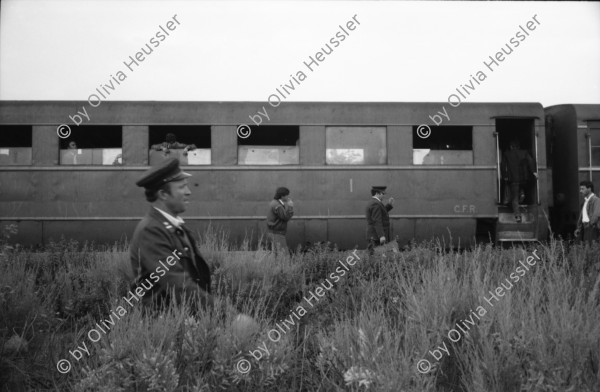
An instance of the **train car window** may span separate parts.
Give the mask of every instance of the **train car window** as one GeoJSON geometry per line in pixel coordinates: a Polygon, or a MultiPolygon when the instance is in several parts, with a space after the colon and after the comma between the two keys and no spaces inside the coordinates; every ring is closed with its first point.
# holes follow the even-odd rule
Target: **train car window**
{"type": "Polygon", "coordinates": [[[343,127],[331,126],[326,128],[326,164],[331,165],[385,165],[387,161],[386,136],[386,127],[343,127]]]}
{"type": "Polygon", "coordinates": [[[60,149],[60,165],[122,165],[122,126],[80,126],[71,128],[71,135],[65,139],[60,139],[59,145],[60,149]]]}
{"type": "Polygon", "coordinates": [[[417,126],[413,126],[413,165],[473,165],[473,159],[472,134],[473,128],[470,126],[431,126],[431,132],[427,133],[417,132],[417,126]]]}
{"type": "Polygon", "coordinates": [[[237,133],[238,135],[238,165],[299,165],[299,138],[300,132],[298,126],[252,126],[248,128],[238,127],[237,133]]]}
{"type": "Polygon", "coordinates": [[[596,167],[600,166],[600,129],[590,129],[591,156],[591,162],[592,166],[596,167]]]}
{"type": "Polygon", "coordinates": [[[0,125],[0,166],[8,166],[31,165],[32,161],[32,126],[27,126],[0,125]]]}
{"type": "MultiPolygon", "coordinates": [[[[593,171],[592,172],[592,178],[591,180],[594,185],[594,193],[598,195],[598,189],[596,189],[600,184],[600,172],[595,170],[593,171]]],[[[579,211],[573,215],[575,215],[573,219],[576,223],[577,222],[579,211]]],[[[585,180],[588,180],[587,173],[586,174],[585,180]]]]}
{"type": "Polygon", "coordinates": [[[211,165],[211,126],[149,126],[149,163],[151,166],[165,159],[172,157],[178,158],[182,165],[211,165]]]}

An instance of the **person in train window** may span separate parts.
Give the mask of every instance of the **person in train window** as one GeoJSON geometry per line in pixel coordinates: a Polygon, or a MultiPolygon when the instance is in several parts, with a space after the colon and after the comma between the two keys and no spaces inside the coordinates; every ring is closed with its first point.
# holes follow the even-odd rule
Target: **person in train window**
{"type": "Polygon", "coordinates": [[[509,190],[510,197],[509,197],[517,224],[521,222],[521,216],[519,204],[523,202],[526,196],[524,189],[533,175],[537,178],[538,175],[534,168],[534,161],[527,151],[520,149],[520,143],[516,140],[511,141],[509,149],[503,154],[502,165],[502,173],[505,183],[509,190]]]}
{"type": "Polygon", "coordinates": [[[148,171],[135,183],[144,188],[147,201],[151,203],[150,211],[138,224],[134,232],[130,246],[130,259],[135,278],[132,284],[132,293],[141,289],[142,304],[151,309],[160,309],[173,301],[179,304],[185,296],[195,306],[212,307],[211,280],[209,267],[201,255],[191,232],[186,228],[184,220],[178,215],[185,211],[191,194],[187,180],[191,175],[182,171],[176,158],[170,158],[148,171]]]}
{"type": "Polygon", "coordinates": [[[270,202],[267,216],[268,238],[272,251],[276,252],[280,250],[289,251],[286,240],[287,223],[293,216],[294,212],[293,208],[294,204],[291,198],[289,189],[285,187],[280,187],[276,189],[274,199],[270,202]]]}
{"type": "Polygon", "coordinates": [[[382,245],[390,240],[390,222],[388,213],[393,207],[394,198],[390,198],[384,205],[383,200],[387,186],[373,186],[371,190],[372,199],[368,204],[366,208],[366,212],[367,228],[366,233],[368,244],[368,249],[370,254],[374,254],[374,248],[378,245],[382,245]]]}
{"type": "Polygon", "coordinates": [[[174,133],[167,133],[165,138],[165,142],[158,144],[152,145],[151,149],[158,151],[162,151],[166,153],[170,153],[170,149],[184,149],[183,155],[187,157],[188,151],[192,151],[196,149],[196,146],[193,144],[186,144],[178,142],[174,133]]]}
{"type": "Polygon", "coordinates": [[[580,192],[584,198],[584,199],[578,219],[577,228],[574,233],[575,237],[579,240],[583,240],[585,243],[590,244],[600,238],[600,199],[593,193],[594,189],[593,183],[589,181],[582,181],[580,184],[580,192]]]}
{"type": "Polygon", "coordinates": [[[76,142],[72,139],[68,144],[68,146],[66,154],[64,158],[64,162],[68,164],[78,164],[77,160],[78,150],[76,142]]]}

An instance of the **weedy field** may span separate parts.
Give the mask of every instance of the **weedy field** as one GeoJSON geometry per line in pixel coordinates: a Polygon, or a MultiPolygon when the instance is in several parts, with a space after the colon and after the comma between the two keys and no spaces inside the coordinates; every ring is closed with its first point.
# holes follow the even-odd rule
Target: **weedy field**
{"type": "Polygon", "coordinates": [[[140,306],[125,306],[126,314],[117,310],[128,293],[129,260],[125,244],[99,250],[71,242],[52,243],[42,252],[20,250],[6,251],[0,256],[0,391],[52,390],[57,391],[433,391],[571,391],[600,391],[600,247],[586,248],[555,241],[526,248],[499,249],[485,244],[464,252],[447,251],[437,242],[415,244],[404,252],[370,255],[358,250],[359,259],[340,276],[338,269],[351,253],[320,246],[291,257],[278,257],[263,250],[250,250],[246,243],[232,250],[225,234],[212,231],[200,234],[201,251],[212,267],[215,308],[192,318],[185,307],[173,307],[158,316],[143,314],[140,306]],[[260,328],[255,336],[240,343],[230,325],[238,312],[249,314],[259,322],[260,328]],[[322,287],[324,293],[308,305],[305,299],[322,287]],[[535,252],[541,258],[532,264],[525,261],[535,252]],[[249,365],[240,371],[240,360],[249,365]],[[510,276],[517,272],[518,282],[510,276]]]}

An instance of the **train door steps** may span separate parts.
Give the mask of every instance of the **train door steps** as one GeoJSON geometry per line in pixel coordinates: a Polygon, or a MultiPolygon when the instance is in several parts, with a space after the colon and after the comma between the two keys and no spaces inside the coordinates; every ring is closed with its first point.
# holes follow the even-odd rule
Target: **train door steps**
{"type": "Polygon", "coordinates": [[[535,232],[511,231],[503,231],[498,233],[498,242],[514,241],[518,242],[519,241],[537,241],[536,237],[535,232]]]}
{"type": "Polygon", "coordinates": [[[497,238],[497,242],[509,242],[532,241],[537,241],[537,223],[536,219],[537,213],[537,206],[533,205],[520,205],[521,214],[520,212],[521,222],[517,221],[511,207],[505,206],[498,206],[498,219],[496,228],[497,238]]]}
{"type": "Polygon", "coordinates": [[[514,214],[512,212],[508,213],[498,213],[498,220],[500,224],[533,224],[535,219],[533,214],[529,212],[523,212],[519,215],[521,215],[521,223],[517,222],[514,214]]]}

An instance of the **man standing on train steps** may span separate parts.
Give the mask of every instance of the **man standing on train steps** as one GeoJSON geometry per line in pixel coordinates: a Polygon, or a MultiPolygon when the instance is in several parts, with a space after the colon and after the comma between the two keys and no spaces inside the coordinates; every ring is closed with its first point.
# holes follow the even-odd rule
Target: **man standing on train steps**
{"type": "Polygon", "coordinates": [[[388,241],[390,241],[390,222],[388,213],[393,207],[394,198],[390,198],[384,205],[383,200],[387,186],[373,186],[371,190],[372,198],[366,209],[367,229],[366,233],[369,253],[373,255],[375,246],[384,244],[388,241]]]}
{"type": "Polygon", "coordinates": [[[190,231],[184,226],[185,222],[178,216],[185,211],[191,194],[187,179],[191,175],[182,171],[176,158],[170,158],[147,171],[135,184],[144,188],[147,201],[151,203],[150,211],[136,227],[130,246],[130,258],[133,271],[136,277],[132,286],[136,293],[140,290],[142,304],[155,308],[162,308],[172,301],[180,303],[184,297],[194,305],[205,307],[213,305],[210,293],[211,280],[209,267],[201,255],[190,231]]]}
{"type": "Polygon", "coordinates": [[[522,219],[521,216],[520,205],[525,199],[526,195],[524,189],[532,177],[539,177],[534,167],[534,161],[527,151],[521,150],[519,141],[515,139],[511,141],[509,150],[504,153],[501,167],[506,186],[509,187],[510,201],[515,219],[516,223],[521,223],[522,219]]]}

